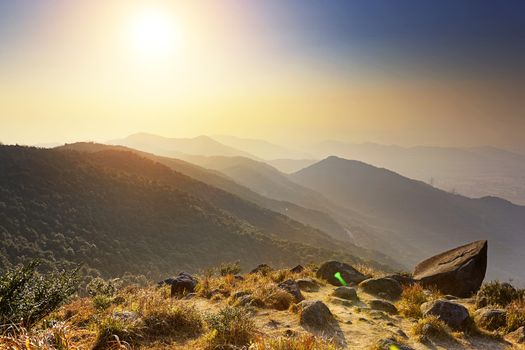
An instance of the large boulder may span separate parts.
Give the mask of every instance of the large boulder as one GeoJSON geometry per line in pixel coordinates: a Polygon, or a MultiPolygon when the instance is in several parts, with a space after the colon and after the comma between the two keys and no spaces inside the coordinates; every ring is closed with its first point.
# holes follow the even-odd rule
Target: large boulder
{"type": "Polygon", "coordinates": [[[298,285],[294,280],[289,279],[287,280],[282,282],[278,284],[278,287],[286,291],[292,295],[293,296],[296,303],[300,302],[300,301],[304,300],[304,298],[298,285]]]}
{"type": "Polygon", "coordinates": [[[357,284],[361,282],[367,278],[367,277],[358,271],[348,264],[336,261],[329,261],[322,264],[319,268],[316,273],[317,278],[321,278],[327,281],[331,284],[337,286],[341,286],[341,282],[335,277],[335,273],[339,272],[344,281],[348,284],[357,284]]]}
{"type": "Polygon", "coordinates": [[[344,341],[344,337],[340,329],[337,321],[327,306],[322,301],[316,300],[306,300],[299,303],[300,311],[300,325],[308,331],[314,334],[327,338],[337,339],[339,342],[344,341]]]}
{"type": "Polygon", "coordinates": [[[472,322],[467,309],[462,305],[446,300],[434,300],[436,301],[427,302],[421,305],[421,310],[424,316],[435,316],[454,330],[466,330],[471,326],[472,322]]]}
{"type": "Polygon", "coordinates": [[[390,278],[370,278],[360,283],[359,286],[364,292],[375,295],[387,297],[385,298],[389,299],[394,300],[398,299],[401,295],[403,290],[401,284],[397,280],[390,278]]]}
{"type": "Polygon", "coordinates": [[[182,271],[179,275],[174,278],[171,284],[171,297],[178,296],[183,296],[184,294],[193,293],[195,290],[196,285],[197,287],[198,280],[188,273],[182,271]]]}
{"type": "Polygon", "coordinates": [[[487,330],[492,331],[496,330],[505,326],[507,321],[507,312],[503,309],[485,308],[481,308],[483,309],[478,309],[475,313],[474,318],[477,324],[481,327],[487,330]]]}
{"type": "Polygon", "coordinates": [[[468,297],[479,290],[485,276],[487,264],[487,241],[483,240],[458,247],[434,256],[421,262],[415,267],[414,274],[414,279],[426,287],[435,287],[444,294],[448,294],[460,297],[468,297]]]}

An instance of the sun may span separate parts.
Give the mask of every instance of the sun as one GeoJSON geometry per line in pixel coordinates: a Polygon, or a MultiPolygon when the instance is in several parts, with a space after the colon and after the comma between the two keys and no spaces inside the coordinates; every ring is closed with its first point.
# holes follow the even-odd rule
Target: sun
{"type": "Polygon", "coordinates": [[[180,43],[180,33],[175,20],[168,12],[157,9],[149,9],[140,12],[132,19],[129,33],[131,45],[137,55],[141,57],[154,58],[165,58],[171,56],[176,53],[180,43]]]}

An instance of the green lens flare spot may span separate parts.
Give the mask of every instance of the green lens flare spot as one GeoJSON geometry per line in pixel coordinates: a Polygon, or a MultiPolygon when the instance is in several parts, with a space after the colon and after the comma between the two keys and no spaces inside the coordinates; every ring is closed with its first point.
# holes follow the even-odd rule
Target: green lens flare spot
{"type": "Polygon", "coordinates": [[[335,278],[338,279],[341,284],[341,285],[346,286],[347,284],[346,282],[342,277],[340,272],[336,272],[334,275],[335,278]]]}

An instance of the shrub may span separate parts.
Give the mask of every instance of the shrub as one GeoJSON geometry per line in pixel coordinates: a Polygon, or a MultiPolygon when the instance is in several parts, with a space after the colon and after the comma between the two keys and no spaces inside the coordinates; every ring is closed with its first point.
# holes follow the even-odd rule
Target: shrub
{"type": "Polygon", "coordinates": [[[335,350],[337,349],[336,345],[321,338],[306,334],[301,334],[300,336],[292,338],[287,337],[265,338],[257,338],[250,348],[254,350],[265,350],[269,349],[276,350],[335,350]]]}
{"type": "Polygon", "coordinates": [[[93,297],[92,301],[93,305],[94,308],[99,311],[103,311],[107,309],[112,303],[113,299],[112,298],[105,295],[98,295],[94,297],[93,297]]]}
{"type": "Polygon", "coordinates": [[[400,313],[406,317],[420,318],[422,315],[420,307],[424,302],[428,301],[428,297],[421,285],[417,284],[414,284],[409,286],[404,286],[400,301],[398,302],[397,306],[400,313]]]}
{"type": "Polygon", "coordinates": [[[90,281],[86,287],[86,291],[91,297],[103,295],[101,296],[106,296],[110,297],[114,296],[119,287],[121,283],[119,279],[105,280],[99,277],[96,277],[90,281]]]}
{"type": "Polygon", "coordinates": [[[210,315],[206,318],[211,332],[207,338],[207,349],[225,349],[234,346],[240,347],[249,345],[254,338],[255,332],[255,325],[245,309],[234,307],[227,307],[214,314],[210,315]]]}
{"type": "Polygon", "coordinates": [[[506,331],[511,332],[517,329],[522,326],[525,326],[525,300],[521,298],[513,301],[506,307],[507,313],[507,322],[506,331]]]}
{"type": "Polygon", "coordinates": [[[234,275],[240,273],[241,269],[239,260],[235,262],[225,263],[221,263],[219,267],[219,272],[221,276],[234,275]]]}
{"type": "Polygon", "coordinates": [[[487,305],[493,305],[503,307],[505,307],[513,301],[519,298],[523,295],[523,291],[516,290],[513,286],[508,283],[502,283],[498,281],[492,281],[482,285],[480,289],[477,294],[476,301],[476,307],[483,307],[487,305]]]}
{"type": "Polygon", "coordinates": [[[264,284],[255,289],[252,295],[254,299],[261,300],[265,307],[278,310],[287,310],[294,302],[294,298],[291,294],[274,284],[264,284]]]}
{"type": "Polygon", "coordinates": [[[415,335],[419,337],[420,341],[430,338],[439,339],[453,339],[451,335],[450,336],[451,331],[447,325],[441,320],[435,316],[428,316],[419,320],[417,324],[414,325],[413,331],[415,335]]]}
{"type": "Polygon", "coordinates": [[[60,307],[70,296],[76,292],[79,281],[78,268],[71,271],[60,271],[42,275],[37,273],[37,268],[40,263],[36,260],[28,264],[8,271],[4,275],[0,277],[0,324],[2,328],[13,324],[22,326],[26,328],[30,328],[42,319],[60,307]]]}
{"type": "Polygon", "coordinates": [[[130,347],[134,345],[140,338],[141,325],[139,321],[123,318],[110,316],[112,317],[107,317],[101,320],[97,327],[97,337],[92,349],[95,350],[103,350],[111,348],[123,348],[127,345],[130,347]]]}
{"type": "Polygon", "coordinates": [[[181,337],[183,338],[196,336],[202,332],[203,326],[203,322],[199,313],[193,308],[180,304],[174,304],[150,310],[144,315],[144,334],[150,338],[167,337],[181,337]]]}

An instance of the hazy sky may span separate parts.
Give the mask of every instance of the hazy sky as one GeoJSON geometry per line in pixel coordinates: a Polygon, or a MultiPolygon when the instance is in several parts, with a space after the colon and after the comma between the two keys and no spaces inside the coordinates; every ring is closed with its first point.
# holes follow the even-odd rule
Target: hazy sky
{"type": "Polygon", "coordinates": [[[0,141],[7,143],[71,142],[77,140],[107,140],[142,131],[169,136],[195,136],[201,134],[230,134],[238,136],[258,137],[289,144],[335,139],[357,142],[369,141],[407,145],[489,145],[525,150],[525,1],[417,0],[332,0],[202,0],[182,1],[85,0],[0,0],[0,141]]]}

